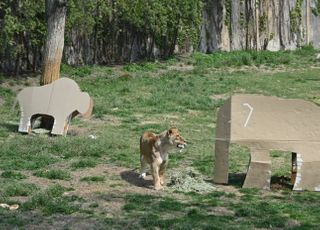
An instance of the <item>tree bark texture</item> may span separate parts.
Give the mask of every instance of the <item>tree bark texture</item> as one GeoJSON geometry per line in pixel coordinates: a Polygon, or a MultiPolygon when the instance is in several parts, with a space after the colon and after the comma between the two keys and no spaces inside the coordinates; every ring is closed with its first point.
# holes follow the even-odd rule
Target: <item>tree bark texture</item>
{"type": "Polygon", "coordinates": [[[40,84],[43,85],[48,84],[60,78],[60,67],[63,53],[64,41],[64,33],[66,13],[66,0],[46,0],[46,10],[47,16],[48,30],[47,37],[44,50],[44,54],[42,71],[42,75],[40,80],[40,84]]]}
{"type": "Polygon", "coordinates": [[[293,50],[299,47],[312,44],[316,48],[320,48],[320,5],[317,0],[255,0],[207,0],[203,10],[203,24],[201,28],[200,44],[199,49],[201,52],[210,53],[219,50],[234,50],[251,49],[277,51],[280,50],[293,50]]]}
{"type": "Polygon", "coordinates": [[[224,15],[225,9],[224,0],[210,0],[205,3],[203,14],[203,23],[201,27],[200,42],[200,46],[199,48],[201,52],[207,53],[211,53],[217,50],[224,50],[228,48],[222,46],[224,40],[228,38],[223,37],[223,27],[225,26],[224,22],[225,14],[224,15]]]}

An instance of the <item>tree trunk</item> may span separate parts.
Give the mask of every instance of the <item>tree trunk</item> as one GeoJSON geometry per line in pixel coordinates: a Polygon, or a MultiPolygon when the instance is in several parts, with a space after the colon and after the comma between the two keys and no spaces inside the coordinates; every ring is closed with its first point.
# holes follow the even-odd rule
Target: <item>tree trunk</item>
{"type": "Polygon", "coordinates": [[[47,27],[48,29],[46,42],[45,46],[42,70],[42,75],[40,80],[40,84],[43,85],[48,84],[60,78],[60,66],[63,52],[64,42],[64,34],[66,11],[66,0],[46,0],[47,27]]]}
{"type": "Polygon", "coordinates": [[[243,48],[241,42],[241,35],[243,34],[241,29],[240,26],[240,16],[241,8],[240,6],[241,2],[237,0],[235,1],[231,1],[231,43],[231,50],[240,50],[243,48]]]}
{"type": "Polygon", "coordinates": [[[309,45],[310,41],[310,0],[306,0],[306,45],[309,45]]]}
{"type": "Polygon", "coordinates": [[[259,26],[259,22],[260,12],[259,14],[260,2],[256,0],[255,1],[255,21],[256,35],[256,39],[255,43],[256,42],[255,46],[256,50],[260,50],[260,43],[259,26]]]}
{"type": "Polygon", "coordinates": [[[207,0],[203,10],[203,18],[204,22],[201,27],[200,41],[200,45],[199,50],[205,53],[211,53],[218,50],[224,50],[224,47],[222,45],[222,35],[224,20],[224,0],[207,0]]]}

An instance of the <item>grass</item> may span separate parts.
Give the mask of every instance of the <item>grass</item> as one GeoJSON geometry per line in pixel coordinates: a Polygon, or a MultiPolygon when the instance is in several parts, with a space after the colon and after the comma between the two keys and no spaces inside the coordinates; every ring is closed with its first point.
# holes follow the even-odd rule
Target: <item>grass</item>
{"type": "Polygon", "coordinates": [[[5,197],[7,196],[11,197],[18,196],[28,196],[33,194],[38,189],[36,185],[32,184],[24,183],[6,183],[1,189],[2,193],[5,197]]]}
{"type": "Polygon", "coordinates": [[[28,202],[24,203],[23,207],[23,210],[29,210],[40,209],[44,214],[48,215],[56,213],[67,214],[71,214],[79,210],[79,205],[74,204],[74,202],[80,199],[81,201],[81,199],[75,196],[64,196],[63,193],[68,190],[67,189],[59,185],[55,185],[51,187],[50,187],[46,190],[38,193],[33,196],[28,202]]]}
{"type": "Polygon", "coordinates": [[[316,63],[315,55],[317,51],[310,46],[306,46],[294,51],[281,51],[277,52],[263,51],[256,51],[252,50],[246,51],[222,52],[216,52],[212,54],[208,55],[200,53],[194,53],[194,60],[197,67],[201,67],[220,68],[229,67],[252,66],[258,66],[264,65],[268,66],[273,67],[281,65],[286,65],[292,67],[297,67],[297,63],[301,67],[306,63],[310,65],[312,63],[316,63]]]}
{"type": "Polygon", "coordinates": [[[77,161],[73,162],[72,161],[71,167],[75,169],[91,167],[91,168],[96,166],[97,164],[97,162],[91,159],[84,159],[80,160],[77,161]]]}
{"type": "Polygon", "coordinates": [[[25,179],[27,178],[26,176],[19,172],[11,171],[5,171],[1,173],[1,177],[6,178],[21,180],[21,179],[25,179]]]}
{"type": "Polygon", "coordinates": [[[71,176],[69,172],[64,170],[58,169],[52,169],[48,170],[43,170],[37,171],[33,174],[38,177],[42,177],[50,179],[68,180],[72,179],[71,178],[71,176]]]}
{"type": "MultiPolygon", "coordinates": [[[[320,64],[315,58],[316,51],[308,47],[295,51],[272,52],[240,51],[227,53],[221,52],[208,55],[196,53],[191,57],[182,60],[176,59],[160,62],[130,64],[120,67],[84,66],[77,69],[63,64],[62,75],[76,80],[82,90],[89,92],[94,101],[93,117],[89,120],[75,118],[70,125],[79,133],[62,137],[53,137],[45,135],[23,135],[17,132],[19,117],[17,113],[10,110],[17,92],[16,87],[23,87],[32,83],[24,79],[17,80],[1,77],[0,96],[3,103],[0,109],[0,202],[13,204],[18,203],[22,205],[19,211],[14,213],[0,208],[0,224],[6,228],[32,228],[27,221],[32,213],[36,224],[55,223],[60,214],[66,219],[64,228],[72,228],[71,221],[76,217],[88,223],[96,223],[115,229],[195,229],[252,229],[256,228],[307,229],[315,229],[320,223],[319,194],[310,192],[296,193],[285,186],[268,192],[259,190],[241,188],[250,157],[248,149],[232,144],[229,164],[231,192],[222,186],[222,190],[206,194],[192,193],[170,193],[166,191],[161,195],[151,192],[149,189],[126,183],[133,183],[123,172],[134,175],[134,169],[139,168],[139,138],[144,131],[149,130],[158,133],[172,126],[178,127],[182,135],[188,141],[188,147],[181,153],[175,153],[170,156],[169,172],[190,166],[197,169],[209,182],[212,178],[214,157],[213,153],[215,137],[216,113],[226,98],[235,93],[250,93],[279,96],[285,98],[300,98],[320,104],[320,64]],[[89,175],[100,166],[121,169],[116,175],[108,171],[89,175]],[[194,66],[188,70],[170,67],[182,66],[194,66]],[[71,173],[79,176],[71,179],[71,173]],[[94,135],[97,139],[91,139],[89,135],[94,135]],[[26,199],[22,200],[15,198],[21,196],[26,199]],[[139,189],[147,192],[140,194],[139,189]],[[62,166],[63,170],[54,169],[62,166]]],[[[289,176],[291,155],[285,152],[271,152],[273,182],[278,184],[280,178],[289,176]]]]}
{"type": "Polygon", "coordinates": [[[104,182],[106,180],[104,176],[87,176],[89,177],[84,177],[80,179],[80,181],[91,182],[104,182]]]}
{"type": "Polygon", "coordinates": [[[259,190],[247,189],[239,201],[235,197],[227,193],[219,192],[214,192],[204,195],[199,195],[192,192],[185,201],[179,201],[169,197],[143,196],[136,194],[125,196],[126,203],[123,208],[126,212],[126,218],[139,220],[133,223],[132,229],[136,227],[170,229],[174,228],[185,229],[192,229],[196,228],[201,229],[213,228],[222,229],[282,228],[286,229],[293,228],[315,228],[318,224],[318,214],[314,213],[319,209],[316,204],[309,207],[311,212],[309,217],[304,216],[306,212],[305,204],[296,199],[301,196],[306,197],[312,196],[314,200],[320,195],[311,193],[281,196],[276,198],[268,196],[264,198],[259,190]],[[304,220],[298,223],[291,221],[294,219],[304,220]],[[233,223],[237,223],[236,227],[233,223]]]}

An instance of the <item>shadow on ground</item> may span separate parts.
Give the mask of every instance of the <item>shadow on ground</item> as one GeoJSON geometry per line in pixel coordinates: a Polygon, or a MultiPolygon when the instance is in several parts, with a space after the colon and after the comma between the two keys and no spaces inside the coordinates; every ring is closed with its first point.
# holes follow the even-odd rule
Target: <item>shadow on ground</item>
{"type": "Polygon", "coordinates": [[[246,175],[245,173],[230,173],[229,176],[229,184],[238,188],[241,188],[244,182],[246,175]]]}
{"type": "Polygon", "coordinates": [[[120,173],[122,179],[123,179],[129,183],[133,185],[138,187],[151,188],[152,186],[152,179],[147,178],[149,177],[149,176],[146,178],[145,179],[139,178],[139,174],[136,172],[132,170],[128,170],[120,173]]]}
{"type": "Polygon", "coordinates": [[[0,123],[0,128],[1,128],[8,132],[12,132],[17,133],[18,131],[18,125],[9,123],[0,123]]]}
{"type": "Polygon", "coordinates": [[[293,189],[293,185],[290,178],[289,177],[281,176],[272,176],[271,181],[271,185],[270,185],[272,190],[280,190],[287,189],[291,190],[293,189]]]}
{"type": "MultiPolygon", "coordinates": [[[[293,186],[293,185],[291,182],[289,177],[281,176],[272,176],[270,186],[272,190],[280,190],[287,189],[292,190],[293,186]]],[[[236,173],[232,173],[230,174],[229,175],[229,185],[235,186],[237,188],[241,188],[244,182],[246,175],[245,173],[235,174],[236,173]]]]}

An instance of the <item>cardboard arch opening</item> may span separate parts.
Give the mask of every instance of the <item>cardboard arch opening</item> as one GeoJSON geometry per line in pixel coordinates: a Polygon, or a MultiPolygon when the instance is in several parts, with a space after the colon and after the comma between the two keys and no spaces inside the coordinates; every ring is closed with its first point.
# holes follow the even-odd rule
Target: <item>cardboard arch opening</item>
{"type": "Polygon", "coordinates": [[[250,163],[251,159],[251,153],[249,148],[248,147],[237,144],[230,144],[229,158],[228,161],[229,162],[228,167],[228,184],[240,187],[242,187],[244,183],[250,163]],[[239,162],[243,162],[242,164],[239,162]]]}
{"type": "Polygon", "coordinates": [[[297,161],[296,160],[297,154],[293,152],[289,151],[282,151],[278,150],[276,151],[270,151],[271,169],[271,173],[270,188],[273,190],[282,189],[286,188],[289,189],[293,189],[295,183],[297,171],[296,165],[297,161]]]}
{"type": "Polygon", "coordinates": [[[30,120],[31,122],[31,129],[42,128],[48,130],[52,130],[54,124],[54,120],[55,120],[53,116],[48,115],[44,114],[36,114],[32,115],[32,116],[30,120]]]}

